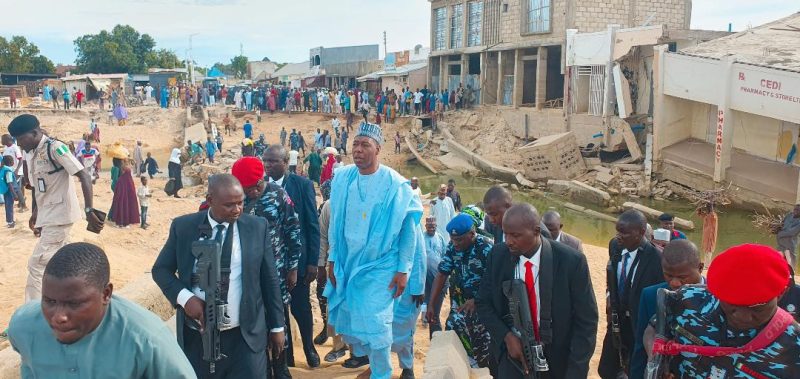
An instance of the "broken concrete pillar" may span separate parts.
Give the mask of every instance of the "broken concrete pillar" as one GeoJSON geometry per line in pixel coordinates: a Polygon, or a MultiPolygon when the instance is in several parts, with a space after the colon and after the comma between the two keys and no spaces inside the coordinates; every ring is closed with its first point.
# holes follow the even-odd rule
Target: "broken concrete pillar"
{"type": "Polygon", "coordinates": [[[546,100],[547,76],[547,66],[548,68],[547,59],[548,61],[547,51],[548,51],[546,46],[539,46],[537,55],[535,99],[536,108],[540,110],[544,108],[544,104],[546,100]]]}
{"type": "Polygon", "coordinates": [[[503,58],[503,52],[499,50],[498,54],[498,62],[497,85],[496,92],[497,100],[496,105],[502,105],[503,103],[502,98],[503,100],[503,83],[504,79],[503,58]]]}
{"type": "Polygon", "coordinates": [[[460,340],[454,331],[434,332],[425,360],[424,369],[426,379],[444,379],[449,378],[458,379],[470,377],[470,367],[465,350],[460,340]]]}
{"type": "Polygon", "coordinates": [[[513,97],[513,105],[516,109],[521,106],[523,102],[523,90],[524,68],[524,64],[523,59],[524,51],[521,49],[515,49],[514,52],[515,56],[514,61],[514,74],[513,97]]]}

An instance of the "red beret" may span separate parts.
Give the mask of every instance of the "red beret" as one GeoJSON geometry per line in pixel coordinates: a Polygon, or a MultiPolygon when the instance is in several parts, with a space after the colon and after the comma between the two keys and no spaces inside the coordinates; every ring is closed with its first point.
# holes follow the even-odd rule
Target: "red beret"
{"type": "Polygon", "coordinates": [[[251,187],[257,184],[259,180],[262,180],[264,176],[264,167],[262,161],[256,157],[248,156],[236,161],[233,165],[231,171],[232,175],[239,180],[243,188],[251,187]]]}
{"type": "Polygon", "coordinates": [[[739,306],[751,306],[768,302],[782,294],[789,284],[789,270],[787,262],[781,254],[769,246],[754,244],[744,244],[732,247],[722,253],[712,261],[707,274],[708,290],[716,297],[723,302],[739,306]]]}

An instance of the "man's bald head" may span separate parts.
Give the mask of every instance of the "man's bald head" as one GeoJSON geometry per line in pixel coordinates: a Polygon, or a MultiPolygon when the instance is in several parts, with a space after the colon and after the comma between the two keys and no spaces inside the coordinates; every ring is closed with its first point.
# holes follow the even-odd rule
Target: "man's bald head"
{"type": "Polygon", "coordinates": [[[265,150],[264,155],[265,156],[273,154],[278,156],[287,161],[288,161],[288,153],[286,149],[283,145],[277,144],[272,144],[265,150]]]}
{"type": "Polygon", "coordinates": [[[662,269],[665,282],[669,285],[670,289],[675,290],[684,285],[701,283],[702,277],[703,263],[700,262],[698,251],[696,246],[691,242],[685,239],[678,239],[670,242],[666,245],[662,254],[662,269]]]}
{"type": "Polygon", "coordinates": [[[483,198],[483,203],[488,206],[490,203],[499,202],[507,204],[510,207],[512,203],[512,196],[510,192],[505,188],[500,186],[493,186],[488,189],[483,198]]]}
{"type": "Polygon", "coordinates": [[[542,221],[546,223],[550,222],[561,223],[561,217],[559,213],[553,210],[545,212],[542,216],[542,221]]]}
{"type": "Polygon", "coordinates": [[[532,229],[539,229],[540,223],[540,217],[535,207],[527,203],[519,203],[511,206],[505,213],[503,219],[503,223],[514,221],[515,222],[520,222],[525,225],[526,225],[532,229]]]}
{"type": "Polygon", "coordinates": [[[505,238],[505,243],[513,255],[518,256],[523,255],[530,258],[537,250],[541,243],[541,237],[540,218],[538,212],[532,205],[525,203],[520,203],[512,206],[506,211],[503,220],[503,230],[505,238]]]}
{"type": "Polygon", "coordinates": [[[687,263],[694,266],[700,263],[699,253],[696,245],[687,239],[676,239],[669,242],[665,247],[662,254],[662,260],[665,264],[672,265],[679,265],[687,263]]]}
{"type": "Polygon", "coordinates": [[[238,188],[241,190],[242,186],[237,178],[230,174],[218,174],[208,177],[208,195],[213,196],[223,190],[238,188]]]}
{"type": "Polygon", "coordinates": [[[542,221],[549,232],[552,239],[557,239],[561,232],[563,226],[560,214],[553,210],[551,210],[544,213],[542,217],[542,221]]]}

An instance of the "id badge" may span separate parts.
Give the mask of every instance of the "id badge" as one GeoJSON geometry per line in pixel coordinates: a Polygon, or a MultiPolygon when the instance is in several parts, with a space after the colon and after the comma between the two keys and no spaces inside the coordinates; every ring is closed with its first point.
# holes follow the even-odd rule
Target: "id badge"
{"type": "Polygon", "coordinates": [[[38,186],[37,190],[41,193],[45,193],[47,189],[46,188],[46,184],[44,179],[42,178],[38,178],[38,186]]]}

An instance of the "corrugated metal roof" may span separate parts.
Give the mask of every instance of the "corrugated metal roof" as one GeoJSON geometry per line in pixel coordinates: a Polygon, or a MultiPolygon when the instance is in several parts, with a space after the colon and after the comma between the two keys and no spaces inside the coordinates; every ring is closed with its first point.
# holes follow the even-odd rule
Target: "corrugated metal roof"
{"type": "Polygon", "coordinates": [[[392,70],[382,70],[371,73],[357,78],[357,81],[375,80],[381,77],[394,76],[400,76],[407,75],[411,72],[427,67],[428,63],[426,60],[422,62],[418,62],[410,63],[392,70]]]}
{"type": "Polygon", "coordinates": [[[739,62],[795,71],[800,71],[800,13],[796,13],[787,17],[738,33],[699,44],[696,46],[684,49],[680,53],[691,55],[718,59],[733,54],[739,62]]]}

